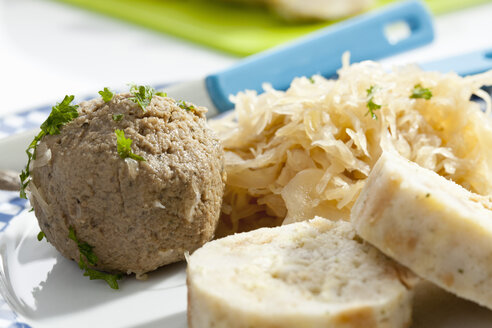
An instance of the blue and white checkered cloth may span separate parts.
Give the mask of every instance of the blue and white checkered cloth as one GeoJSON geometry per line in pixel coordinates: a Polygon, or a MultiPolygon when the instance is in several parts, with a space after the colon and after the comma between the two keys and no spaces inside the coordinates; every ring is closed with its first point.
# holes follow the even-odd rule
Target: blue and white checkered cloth
{"type": "MultiPolygon", "coordinates": [[[[10,220],[24,210],[28,204],[26,200],[19,198],[18,192],[4,191],[0,191],[0,233],[8,227],[10,220]]],[[[17,328],[25,328],[30,326],[19,321],[16,313],[12,311],[4,299],[0,295],[0,327],[17,328]]]]}
{"type": "Polygon", "coordinates": [[[24,113],[11,114],[0,118],[0,138],[2,138],[25,131],[31,129],[38,128],[41,124],[48,116],[51,111],[51,106],[45,106],[36,109],[32,111],[22,112],[24,113]]]}

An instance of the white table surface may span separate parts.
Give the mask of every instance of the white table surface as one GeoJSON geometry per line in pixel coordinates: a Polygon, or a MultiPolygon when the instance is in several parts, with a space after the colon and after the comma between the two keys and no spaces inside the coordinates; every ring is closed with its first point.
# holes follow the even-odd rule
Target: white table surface
{"type": "MultiPolygon", "coordinates": [[[[231,65],[240,58],[195,44],[71,6],[48,0],[0,0],[0,117],[38,106],[59,102],[65,94],[75,94],[81,96],[93,94],[105,86],[124,89],[127,83],[158,84],[198,78],[231,65]]],[[[418,62],[470,51],[492,47],[492,3],[436,17],[436,39],[433,44],[395,57],[384,62],[391,63],[418,62]]]]}

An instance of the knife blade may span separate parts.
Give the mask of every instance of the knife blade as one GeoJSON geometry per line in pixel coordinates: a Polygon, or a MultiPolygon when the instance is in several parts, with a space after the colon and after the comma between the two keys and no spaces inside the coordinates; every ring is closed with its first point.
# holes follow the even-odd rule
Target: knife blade
{"type": "Polygon", "coordinates": [[[438,71],[443,73],[447,73],[452,71],[459,75],[464,76],[481,73],[492,69],[492,48],[481,50],[437,60],[419,65],[423,70],[430,71],[438,71]]]}

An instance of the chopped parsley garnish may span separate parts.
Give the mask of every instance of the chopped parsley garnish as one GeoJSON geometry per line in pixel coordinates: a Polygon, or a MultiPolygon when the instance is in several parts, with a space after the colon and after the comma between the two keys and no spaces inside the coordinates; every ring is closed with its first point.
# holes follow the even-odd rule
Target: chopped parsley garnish
{"type": "Polygon", "coordinates": [[[45,238],[45,233],[42,231],[40,231],[37,236],[37,240],[40,241],[42,241],[43,238],[45,238]]]}
{"type": "Polygon", "coordinates": [[[186,103],[185,101],[181,100],[177,102],[177,103],[179,107],[188,111],[190,111],[195,112],[196,108],[194,105],[186,103]]]}
{"type": "Polygon", "coordinates": [[[94,247],[85,242],[80,242],[77,238],[74,229],[71,227],[69,227],[69,233],[68,237],[72,240],[76,242],[82,257],[82,254],[91,265],[96,265],[98,260],[96,255],[92,252],[94,247]]]}
{"type": "Polygon", "coordinates": [[[78,105],[71,105],[72,100],[73,102],[74,96],[72,95],[70,96],[65,96],[62,102],[57,104],[53,106],[50,114],[46,121],[42,123],[41,128],[41,132],[45,132],[45,134],[55,135],[60,133],[60,128],[67,123],[78,117],[78,113],[77,111],[78,105]]]}
{"type": "Polygon", "coordinates": [[[124,116],[124,114],[113,114],[112,117],[113,121],[121,121],[124,116]]]}
{"type": "Polygon", "coordinates": [[[112,100],[114,95],[112,91],[110,91],[106,86],[103,90],[98,92],[101,96],[104,101],[104,102],[108,102],[112,100]]]}
{"type": "Polygon", "coordinates": [[[86,266],[81,266],[81,262],[79,262],[79,267],[84,270],[85,270],[84,275],[85,276],[89,276],[90,280],[94,280],[98,279],[105,280],[108,285],[113,289],[119,289],[119,286],[117,280],[120,280],[124,277],[120,274],[111,274],[96,270],[89,268],[86,266]]]}
{"type": "Polygon", "coordinates": [[[131,152],[131,145],[133,141],[129,138],[126,138],[123,130],[116,129],[115,132],[117,139],[117,151],[119,156],[123,159],[128,158],[128,157],[138,161],[144,161],[146,160],[142,157],[131,152]]]}
{"type": "Polygon", "coordinates": [[[312,85],[313,84],[315,83],[315,79],[314,81],[313,77],[310,77],[308,78],[312,85]]]}
{"type": "Polygon", "coordinates": [[[416,84],[418,85],[415,85],[411,95],[410,96],[411,99],[416,99],[421,98],[427,100],[431,99],[432,95],[432,93],[430,89],[421,87],[421,84],[416,84]]]}
{"type": "Polygon", "coordinates": [[[365,115],[370,114],[371,114],[371,117],[376,120],[378,119],[376,114],[373,112],[381,108],[381,105],[374,103],[373,99],[374,95],[375,88],[376,87],[372,86],[370,88],[366,90],[368,99],[367,105],[368,110],[365,115]]]}
{"type": "Polygon", "coordinates": [[[89,268],[89,264],[93,266],[97,265],[98,258],[93,251],[94,246],[89,245],[87,242],[82,242],[77,239],[74,229],[71,227],[69,227],[69,233],[68,237],[75,242],[76,242],[80,253],[80,256],[78,264],[80,269],[84,270],[84,276],[88,276],[92,280],[98,279],[105,280],[110,287],[114,289],[119,289],[117,280],[123,279],[121,274],[111,274],[103,272],[93,269],[89,268]]]}
{"type": "Polygon", "coordinates": [[[30,164],[32,160],[35,160],[36,154],[36,149],[39,141],[46,135],[55,135],[60,133],[60,128],[67,123],[78,117],[78,113],[77,111],[78,105],[70,105],[74,98],[73,94],[70,96],[66,95],[61,103],[57,103],[53,108],[49,116],[41,125],[41,130],[37,136],[35,137],[26,150],[26,153],[28,157],[28,161],[26,167],[20,175],[21,184],[20,193],[20,197],[26,199],[26,195],[25,190],[31,180],[30,175],[30,164]]]}
{"type": "Polygon", "coordinates": [[[157,94],[156,90],[153,88],[149,86],[140,86],[132,84],[130,87],[130,93],[134,96],[130,98],[129,99],[136,103],[141,107],[143,111],[145,111],[147,107],[151,102],[153,96],[157,94]]]}
{"type": "Polygon", "coordinates": [[[155,95],[163,97],[167,97],[167,93],[160,91],[159,91],[155,93],[155,95]]]}

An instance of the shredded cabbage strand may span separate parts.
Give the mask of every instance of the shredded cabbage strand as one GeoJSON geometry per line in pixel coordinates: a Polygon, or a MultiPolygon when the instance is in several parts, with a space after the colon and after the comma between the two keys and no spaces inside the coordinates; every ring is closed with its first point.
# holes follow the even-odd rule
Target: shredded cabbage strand
{"type": "Polygon", "coordinates": [[[261,96],[252,91],[241,92],[232,98],[236,108],[228,116],[209,122],[221,139],[226,151],[226,169],[228,177],[218,236],[265,226],[271,226],[309,219],[317,215],[333,219],[348,219],[351,207],[362,189],[366,179],[383,150],[396,151],[408,159],[445,177],[480,195],[492,195],[492,139],[491,98],[481,87],[492,84],[492,71],[464,78],[452,73],[425,72],[413,65],[396,68],[388,72],[375,62],[364,62],[350,65],[346,57],[337,80],[328,80],[320,76],[295,78],[287,92],[279,91],[266,84],[261,96]],[[432,91],[431,99],[410,99],[411,92],[417,84],[432,91]],[[374,112],[376,119],[368,115],[368,91],[373,86],[372,102],[382,106],[374,112]],[[472,94],[482,98],[486,108],[484,113],[478,103],[470,100],[472,94]]]}

